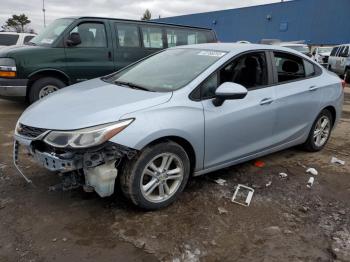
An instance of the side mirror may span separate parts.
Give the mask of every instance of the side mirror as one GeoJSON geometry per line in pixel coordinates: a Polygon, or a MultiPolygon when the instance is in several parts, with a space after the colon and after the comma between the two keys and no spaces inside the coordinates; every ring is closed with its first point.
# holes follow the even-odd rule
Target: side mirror
{"type": "Polygon", "coordinates": [[[75,32],[71,33],[66,41],[66,44],[69,46],[75,46],[81,44],[81,39],[79,34],[80,33],[75,32]]]}
{"type": "Polygon", "coordinates": [[[312,53],[313,57],[314,56],[316,55],[316,51],[315,49],[312,53]]]}
{"type": "Polygon", "coordinates": [[[214,106],[221,106],[224,102],[225,100],[242,99],[247,96],[248,91],[245,87],[239,84],[230,82],[225,82],[219,86],[216,90],[215,95],[215,97],[213,101],[214,106]]]}

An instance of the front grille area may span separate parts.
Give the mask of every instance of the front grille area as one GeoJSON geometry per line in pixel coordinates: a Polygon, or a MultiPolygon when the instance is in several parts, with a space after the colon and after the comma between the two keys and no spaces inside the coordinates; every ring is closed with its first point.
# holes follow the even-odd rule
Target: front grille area
{"type": "Polygon", "coordinates": [[[20,135],[30,138],[35,138],[44,133],[47,129],[32,127],[21,124],[19,124],[19,127],[17,129],[17,133],[20,135]]]}
{"type": "Polygon", "coordinates": [[[323,63],[328,63],[329,57],[327,56],[323,58],[323,63]]]}

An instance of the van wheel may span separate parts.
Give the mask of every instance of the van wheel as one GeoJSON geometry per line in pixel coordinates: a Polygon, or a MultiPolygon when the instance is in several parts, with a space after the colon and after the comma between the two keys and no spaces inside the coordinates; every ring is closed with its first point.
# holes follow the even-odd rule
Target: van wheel
{"type": "Polygon", "coordinates": [[[52,77],[45,77],[39,79],[35,81],[31,87],[29,94],[29,102],[32,103],[66,86],[66,84],[59,79],[52,77]]]}
{"type": "Polygon", "coordinates": [[[332,115],[329,110],[325,109],[319,114],[317,118],[313,124],[307,140],[304,145],[303,145],[306,150],[312,152],[316,152],[322,150],[326,144],[330,136],[332,129],[333,119],[332,115]]]}
{"type": "Polygon", "coordinates": [[[348,68],[347,68],[344,75],[344,79],[347,84],[350,84],[350,69],[348,68]]]}
{"type": "Polygon", "coordinates": [[[190,161],[188,156],[184,149],[176,143],[170,141],[147,147],[143,150],[133,159],[126,162],[120,178],[120,182],[122,191],[125,196],[132,201],[135,205],[147,210],[154,210],[163,208],[174,202],[178,196],[186,186],[189,177],[190,169],[190,161]]]}

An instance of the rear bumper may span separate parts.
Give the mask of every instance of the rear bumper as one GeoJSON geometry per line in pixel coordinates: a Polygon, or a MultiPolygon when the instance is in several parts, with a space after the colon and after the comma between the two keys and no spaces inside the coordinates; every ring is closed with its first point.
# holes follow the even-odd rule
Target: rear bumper
{"type": "Polygon", "coordinates": [[[26,79],[12,79],[0,78],[0,96],[1,98],[14,99],[21,99],[26,97],[28,80],[26,79]]]}

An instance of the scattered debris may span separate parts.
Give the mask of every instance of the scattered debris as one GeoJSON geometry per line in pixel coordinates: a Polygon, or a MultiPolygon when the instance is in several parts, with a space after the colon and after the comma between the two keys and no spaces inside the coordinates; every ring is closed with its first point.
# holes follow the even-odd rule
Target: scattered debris
{"type": "Polygon", "coordinates": [[[310,188],[313,186],[314,181],[314,177],[310,177],[307,184],[307,187],[310,188]]]}
{"type": "Polygon", "coordinates": [[[298,161],[297,164],[298,165],[306,169],[308,168],[305,166],[305,165],[298,161]]]}
{"type": "Polygon", "coordinates": [[[276,226],[272,226],[268,227],[264,229],[264,233],[270,236],[277,235],[281,233],[281,231],[280,227],[276,226]]]}
{"type": "Polygon", "coordinates": [[[239,184],[236,189],[233,196],[231,201],[234,203],[245,206],[249,206],[254,193],[254,189],[250,187],[243,185],[239,184]],[[239,192],[240,189],[244,189],[241,191],[245,191],[248,193],[244,194],[241,192],[239,192]]]}
{"type": "Polygon", "coordinates": [[[345,165],[345,161],[343,160],[341,160],[335,157],[333,157],[332,156],[331,161],[332,164],[336,163],[341,165],[345,165]]]}
{"type": "Polygon", "coordinates": [[[280,174],[279,172],[279,177],[284,179],[288,177],[289,176],[285,173],[281,172],[280,174]]]}
{"type": "Polygon", "coordinates": [[[332,252],[335,256],[337,260],[342,261],[350,261],[350,232],[346,229],[342,230],[344,231],[339,231],[334,234],[332,238],[333,242],[331,248],[332,248],[332,252]]]}
{"type": "Polygon", "coordinates": [[[223,214],[227,214],[228,212],[225,208],[221,207],[218,207],[218,210],[220,215],[223,214]]]}
{"type": "Polygon", "coordinates": [[[308,173],[312,174],[313,176],[317,176],[318,175],[318,171],[314,168],[309,168],[305,171],[308,173]]]}
{"type": "Polygon", "coordinates": [[[258,160],[254,162],[254,166],[261,168],[265,166],[265,162],[261,161],[262,160],[258,160]]]}
{"type": "Polygon", "coordinates": [[[64,237],[63,239],[62,237],[62,241],[65,242],[67,241],[67,238],[64,237]]]}
{"type": "Polygon", "coordinates": [[[52,241],[52,242],[56,242],[57,240],[57,238],[53,238],[52,241]]]}
{"type": "Polygon", "coordinates": [[[266,187],[267,187],[271,186],[272,182],[273,181],[269,181],[266,185],[266,187]]]}
{"type": "Polygon", "coordinates": [[[299,208],[299,212],[300,211],[304,213],[307,213],[309,210],[309,208],[307,207],[303,206],[299,208]]]}
{"type": "Polygon", "coordinates": [[[219,178],[213,181],[217,182],[216,183],[222,186],[225,186],[227,183],[227,181],[223,179],[219,178]]]}

